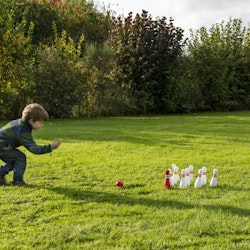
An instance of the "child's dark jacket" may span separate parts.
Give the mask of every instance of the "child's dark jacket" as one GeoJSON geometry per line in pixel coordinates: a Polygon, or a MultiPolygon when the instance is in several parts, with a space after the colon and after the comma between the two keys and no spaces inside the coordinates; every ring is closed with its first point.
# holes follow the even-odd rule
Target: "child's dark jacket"
{"type": "Polygon", "coordinates": [[[22,119],[18,119],[9,122],[5,126],[0,129],[0,155],[4,153],[5,152],[10,151],[20,146],[24,146],[27,150],[35,154],[41,154],[48,153],[52,151],[51,145],[41,146],[37,145],[33,139],[32,134],[32,125],[28,122],[22,121],[22,119]]]}

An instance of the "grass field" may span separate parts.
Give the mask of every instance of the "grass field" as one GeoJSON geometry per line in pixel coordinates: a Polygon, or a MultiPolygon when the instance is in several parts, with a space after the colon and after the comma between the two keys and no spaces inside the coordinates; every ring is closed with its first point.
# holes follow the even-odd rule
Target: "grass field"
{"type": "MultiPolygon", "coordinates": [[[[43,155],[33,155],[22,148],[27,154],[28,164],[24,180],[31,185],[27,187],[0,187],[1,204],[1,238],[0,249],[109,249],[130,250],[195,249],[217,250],[250,249],[250,137],[250,112],[231,113],[212,113],[192,115],[181,115],[149,117],[103,118],[79,120],[51,120],[40,131],[32,133],[38,144],[46,144],[59,137],[63,142],[60,148],[51,154],[43,155]],[[165,172],[173,163],[177,164],[180,170],[193,164],[196,179],[199,167],[207,166],[207,179],[209,184],[214,167],[218,169],[218,187],[212,188],[208,185],[196,190],[193,184],[184,190],[176,186],[170,190],[163,188],[165,172]],[[124,187],[120,188],[114,185],[120,178],[124,183],[124,187]]],[[[11,182],[12,173],[6,179],[11,182]]]]}

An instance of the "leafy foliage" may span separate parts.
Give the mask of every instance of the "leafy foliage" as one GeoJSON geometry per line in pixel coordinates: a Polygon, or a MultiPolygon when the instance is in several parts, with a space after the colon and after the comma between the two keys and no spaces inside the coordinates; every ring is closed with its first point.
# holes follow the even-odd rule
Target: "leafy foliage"
{"type": "Polygon", "coordinates": [[[94,43],[101,44],[105,42],[108,38],[109,31],[112,25],[109,10],[104,14],[96,10],[93,1],[80,0],[82,1],[69,0],[71,1],[64,1],[56,7],[56,11],[59,17],[56,24],[59,32],[66,30],[68,35],[75,41],[79,40],[83,33],[85,37],[85,41],[89,43],[94,43]]]}
{"type": "Polygon", "coordinates": [[[124,115],[125,110],[122,95],[123,97],[123,93],[120,88],[112,78],[110,75],[110,71],[113,66],[113,61],[114,55],[112,50],[108,43],[101,45],[102,46],[93,43],[85,45],[85,51],[83,59],[85,64],[88,70],[88,76],[86,80],[88,94],[87,98],[83,101],[81,116],[93,117],[94,116],[124,115]]]}
{"type": "Polygon", "coordinates": [[[109,10],[98,11],[93,1],[79,0],[64,1],[60,0],[37,0],[25,1],[4,0],[0,2],[0,119],[9,119],[17,117],[25,105],[30,102],[41,102],[54,117],[87,117],[113,115],[155,114],[193,112],[208,110],[241,110],[250,108],[250,37],[250,30],[243,27],[240,19],[230,18],[228,22],[223,21],[214,25],[209,29],[202,27],[196,31],[192,31],[189,42],[183,41],[183,29],[174,26],[174,19],[167,21],[166,17],[153,19],[147,11],[135,15],[131,13],[126,17],[112,17],[113,13],[109,10]]]}
{"type": "Polygon", "coordinates": [[[174,79],[181,55],[183,45],[182,41],[183,33],[182,29],[174,27],[172,18],[168,24],[165,16],[161,19],[153,20],[147,11],[142,11],[142,15],[136,14],[134,20],[132,11],[124,20],[120,17],[116,19],[116,24],[111,37],[112,44],[115,52],[115,68],[113,72],[116,81],[127,91],[128,99],[132,98],[132,102],[138,111],[145,114],[153,112],[161,113],[174,111],[174,98],[176,87],[176,82],[174,79]]]}
{"type": "MultiPolygon", "coordinates": [[[[0,71],[1,75],[0,84],[1,89],[0,100],[2,104],[0,109],[1,113],[0,118],[9,119],[13,118],[19,115],[22,108],[29,102],[33,101],[42,103],[50,112],[53,117],[66,117],[80,114],[80,107],[86,106],[87,96],[94,94],[87,89],[87,73],[91,74],[91,69],[87,70],[85,65],[86,61],[83,57],[88,43],[99,44],[103,43],[107,37],[110,21],[109,16],[101,13],[94,9],[94,4],[86,1],[39,1],[41,0],[27,1],[21,0],[16,2],[12,0],[2,1],[0,6],[1,16],[1,34],[2,38],[0,41],[0,71]],[[77,108],[78,112],[72,111],[77,108]]],[[[90,83],[89,89],[93,88],[90,83]]]]}
{"type": "Polygon", "coordinates": [[[20,107],[24,106],[29,98],[28,91],[31,87],[27,81],[27,77],[28,73],[26,67],[29,63],[31,57],[32,45],[32,35],[34,27],[33,23],[28,23],[24,18],[19,24],[14,24],[14,19],[13,14],[9,8],[8,4],[3,1],[0,4],[0,10],[3,15],[1,15],[0,23],[1,29],[0,33],[1,37],[0,44],[0,101],[1,105],[0,112],[0,118],[5,118],[6,113],[12,118],[20,113],[20,107]]]}
{"type": "Polygon", "coordinates": [[[81,45],[84,40],[80,40],[78,46],[75,47],[73,40],[67,37],[66,32],[63,32],[60,37],[56,35],[55,42],[52,46],[47,46],[41,47],[37,53],[37,64],[35,62],[33,76],[34,74],[34,99],[43,104],[47,109],[51,115],[57,118],[60,117],[68,117],[72,115],[72,109],[78,102],[79,98],[82,98],[81,94],[84,88],[83,84],[83,80],[85,77],[85,67],[80,59],[81,55],[81,45]]]}
{"type": "Polygon", "coordinates": [[[28,2],[25,0],[20,0],[15,6],[15,10],[16,22],[19,22],[24,16],[28,22],[32,21],[35,25],[33,39],[33,43],[39,45],[39,43],[53,43],[53,24],[55,24],[59,33],[63,32],[65,30],[67,33],[73,40],[78,41],[84,33],[85,41],[101,43],[107,39],[109,30],[111,23],[109,12],[105,15],[97,11],[94,6],[93,2],[84,0],[79,1],[69,0],[71,1],[51,0],[33,0],[28,2]]]}
{"type": "Polygon", "coordinates": [[[247,69],[249,64],[246,59],[244,44],[244,40],[246,35],[246,30],[242,26],[241,20],[231,18],[226,24],[223,20],[221,23],[213,25],[209,31],[204,27],[197,31],[192,33],[191,39],[188,45],[189,55],[188,54],[189,70],[191,76],[190,83],[198,88],[202,96],[203,104],[203,108],[207,110],[228,110],[242,109],[246,103],[249,103],[249,95],[250,91],[249,78],[242,81],[241,78],[242,73],[247,69]]]}

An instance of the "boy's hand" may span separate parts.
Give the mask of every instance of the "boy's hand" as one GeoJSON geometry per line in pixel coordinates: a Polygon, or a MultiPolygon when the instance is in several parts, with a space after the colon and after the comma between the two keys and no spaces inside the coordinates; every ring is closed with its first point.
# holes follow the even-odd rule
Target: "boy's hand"
{"type": "Polygon", "coordinates": [[[53,150],[58,148],[60,146],[61,142],[60,140],[55,140],[57,141],[52,142],[51,146],[52,144],[52,148],[53,150]]]}

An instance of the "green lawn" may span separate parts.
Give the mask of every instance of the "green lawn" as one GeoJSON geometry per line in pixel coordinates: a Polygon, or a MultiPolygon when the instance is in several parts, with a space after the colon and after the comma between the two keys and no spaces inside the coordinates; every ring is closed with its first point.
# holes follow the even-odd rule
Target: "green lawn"
{"type": "MultiPolygon", "coordinates": [[[[63,142],[60,148],[51,154],[43,155],[33,155],[22,148],[27,154],[28,164],[24,179],[31,185],[27,187],[0,187],[1,203],[1,238],[0,249],[108,249],[155,250],[170,249],[215,249],[236,250],[250,249],[250,139],[250,112],[229,113],[212,113],[192,115],[182,115],[147,117],[106,118],[75,120],[51,120],[41,130],[33,133],[38,144],[46,144],[59,137],[63,142]],[[180,189],[178,185],[170,190],[163,188],[165,172],[174,163],[179,166],[179,172],[190,165],[194,165],[195,179],[199,168],[206,165],[208,183],[210,182],[214,168],[218,169],[218,187],[212,188],[207,185],[199,189],[194,189],[194,182],[187,189],[180,189]],[[117,180],[123,180],[125,186],[120,188],[114,185],[117,180]]],[[[12,173],[6,179],[11,182],[12,173]]]]}

